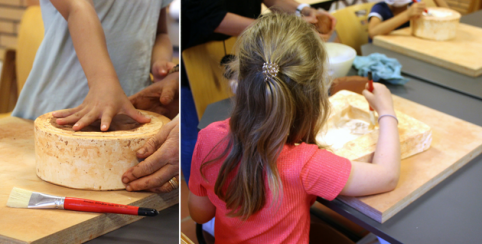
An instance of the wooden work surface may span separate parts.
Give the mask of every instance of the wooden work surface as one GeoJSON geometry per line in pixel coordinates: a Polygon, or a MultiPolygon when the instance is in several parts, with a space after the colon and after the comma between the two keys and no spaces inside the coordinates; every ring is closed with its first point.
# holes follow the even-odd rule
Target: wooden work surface
{"type": "Polygon", "coordinates": [[[402,160],[401,165],[401,172],[399,182],[395,190],[387,193],[363,197],[350,197],[340,196],[337,198],[382,224],[384,222],[446,178],[482,152],[482,127],[478,126],[405,99],[393,95],[395,109],[404,113],[428,125],[432,128],[432,143],[430,148],[426,151],[408,158],[402,160]]]}
{"type": "Polygon", "coordinates": [[[120,191],[97,191],[77,190],[64,187],[45,182],[38,178],[35,172],[35,163],[34,140],[33,121],[21,119],[14,117],[0,118],[0,178],[2,182],[0,186],[0,243],[81,243],[138,220],[143,217],[115,214],[102,214],[59,210],[23,209],[10,208],[6,206],[7,200],[13,187],[17,187],[32,191],[61,196],[84,198],[108,202],[146,207],[161,210],[178,203],[178,190],[167,194],[160,194],[120,191]]]}
{"type": "Polygon", "coordinates": [[[470,76],[476,77],[482,74],[482,40],[482,28],[475,27],[470,25],[460,23],[457,31],[457,35],[455,39],[447,41],[436,41],[428,40],[412,36],[409,27],[394,31],[387,35],[376,36],[373,41],[374,45],[382,47],[432,64],[470,76]]]}

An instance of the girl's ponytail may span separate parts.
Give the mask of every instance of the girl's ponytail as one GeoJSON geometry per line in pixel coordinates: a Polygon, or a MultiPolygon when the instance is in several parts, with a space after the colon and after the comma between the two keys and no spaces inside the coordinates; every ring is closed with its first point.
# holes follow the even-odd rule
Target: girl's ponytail
{"type": "Polygon", "coordinates": [[[236,91],[235,106],[230,119],[230,132],[228,136],[228,145],[222,155],[203,164],[201,170],[212,162],[225,158],[215,184],[215,194],[226,203],[226,207],[230,210],[229,215],[245,219],[259,211],[265,206],[270,195],[274,201],[280,198],[282,191],[282,183],[277,167],[277,159],[285,144],[306,143],[316,143],[315,137],[324,122],[329,111],[326,84],[323,80],[325,53],[320,39],[311,26],[298,17],[284,14],[269,14],[260,18],[238,38],[236,59],[229,66],[238,81],[238,86],[236,91]]]}

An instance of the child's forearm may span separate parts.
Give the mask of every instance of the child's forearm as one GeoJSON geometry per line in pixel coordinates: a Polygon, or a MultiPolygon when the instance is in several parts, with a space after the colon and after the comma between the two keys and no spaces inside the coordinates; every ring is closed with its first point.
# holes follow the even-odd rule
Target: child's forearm
{"type": "MultiPolygon", "coordinates": [[[[398,122],[393,117],[387,116],[383,116],[379,121],[379,136],[376,149],[372,163],[383,167],[388,175],[387,180],[388,178],[389,182],[385,182],[388,188],[394,188],[397,184],[400,173],[400,165],[401,157],[399,136],[398,127],[398,122]]],[[[379,115],[388,114],[395,115],[395,112],[386,112],[379,115]]]]}
{"type": "Polygon", "coordinates": [[[120,86],[114,67],[110,59],[107,49],[105,37],[103,30],[93,5],[92,1],[52,0],[52,3],[68,22],[69,30],[77,56],[85,74],[90,87],[94,86],[94,83],[101,83],[94,81],[102,80],[102,83],[108,82],[112,85],[120,86]]]}
{"type": "Polygon", "coordinates": [[[396,16],[385,21],[382,21],[377,18],[377,20],[373,20],[373,22],[372,23],[372,19],[377,17],[373,17],[370,21],[368,30],[370,38],[374,38],[377,35],[382,35],[387,34],[399,27],[409,20],[407,10],[396,16]],[[377,24],[376,21],[380,21],[377,24]]]}
{"type": "Polygon", "coordinates": [[[170,62],[171,62],[172,58],[173,50],[171,42],[169,37],[168,34],[160,34],[158,35],[157,35],[155,43],[153,49],[151,61],[151,67],[156,61],[163,60],[170,62]]]}
{"type": "Polygon", "coordinates": [[[166,10],[167,9],[163,8],[160,14],[158,23],[156,39],[153,48],[151,62],[151,68],[155,62],[160,60],[164,60],[170,62],[172,58],[173,51],[172,46],[170,39],[168,35],[167,20],[167,15],[166,10]]]}

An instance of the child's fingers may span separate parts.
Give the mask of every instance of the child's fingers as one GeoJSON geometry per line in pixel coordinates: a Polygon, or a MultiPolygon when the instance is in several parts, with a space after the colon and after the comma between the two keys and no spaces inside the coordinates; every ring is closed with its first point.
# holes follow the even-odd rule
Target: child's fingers
{"type": "Polygon", "coordinates": [[[99,118],[96,111],[91,111],[82,116],[82,118],[76,122],[72,128],[74,131],[80,130],[86,126],[90,125],[92,123],[99,118]]]}
{"type": "Polygon", "coordinates": [[[81,110],[82,108],[83,107],[79,106],[75,108],[61,110],[57,111],[55,111],[52,113],[53,117],[58,118],[64,118],[69,116],[81,110]]]}
{"type": "Polygon", "coordinates": [[[375,98],[374,94],[366,89],[362,91],[363,96],[366,98],[369,103],[371,103],[375,98]]]}
{"type": "Polygon", "coordinates": [[[146,123],[150,122],[150,118],[144,115],[139,111],[137,110],[132,106],[131,106],[124,111],[126,115],[127,115],[133,119],[140,123],[146,123]]]}
{"type": "Polygon", "coordinates": [[[174,63],[166,61],[160,61],[155,64],[155,69],[153,69],[153,72],[157,75],[162,77],[167,75],[170,69],[172,69],[175,65],[174,63]]]}
{"type": "Polygon", "coordinates": [[[73,124],[79,120],[83,115],[84,114],[85,114],[84,110],[82,110],[63,118],[56,119],[56,123],[60,125],[73,124]]]}
{"type": "Polygon", "coordinates": [[[112,120],[115,115],[115,111],[113,109],[109,108],[103,112],[101,120],[101,131],[107,131],[109,128],[112,120]]]}

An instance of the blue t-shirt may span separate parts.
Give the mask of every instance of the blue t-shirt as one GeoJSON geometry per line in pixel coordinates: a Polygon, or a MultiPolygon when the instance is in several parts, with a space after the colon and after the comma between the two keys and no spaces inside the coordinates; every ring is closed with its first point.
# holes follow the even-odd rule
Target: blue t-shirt
{"type": "MultiPolygon", "coordinates": [[[[372,17],[378,17],[381,21],[385,21],[389,19],[394,17],[394,15],[391,10],[387,3],[382,1],[375,4],[372,8],[368,17],[368,21],[372,17]]],[[[409,27],[411,22],[407,21],[402,25],[395,29],[400,29],[402,28],[409,27]]],[[[369,38],[369,42],[372,42],[371,38],[369,38]]]]}

